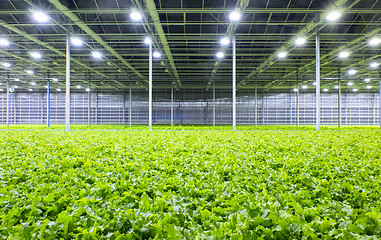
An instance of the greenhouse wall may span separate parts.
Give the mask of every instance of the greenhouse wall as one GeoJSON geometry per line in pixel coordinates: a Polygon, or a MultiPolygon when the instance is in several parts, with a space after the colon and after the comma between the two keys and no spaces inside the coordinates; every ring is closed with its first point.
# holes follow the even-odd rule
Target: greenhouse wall
{"type": "MultiPolygon", "coordinates": [[[[91,124],[129,124],[131,119],[131,124],[148,124],[148,95],[146,91],[133,90],[130,103],[129,91],[122,92],[102,91],[92,92],[90,106],[91,124]]],[[[295,125],[297,120],[297,100],[296,93],[282,93],[278,92],[268,93],[257,92],[257,124],[262,125],[295,125]]],[[[187,91],[175,91],[173,104],[174,118],[174,124],[213,124],[213,100],[210,92],[186,90],[187,91]]],[[[378,93],[341,93],[341,121],[343,125],[377,125],[380,121],[380,101],[378,93]]],[[[10,108],[10,124],[45,124],[47,112],[47,92],[17,92],[10,94],[9,104],[10,108]]],[[[255,124],[255,98],[252,90],[240,90],[237,94],[237,124],[246,125],[255,124]]],[[[158,124],[171,124],[171,90],[156,90],[153,96],[153,123],[158,124]]],[[[232,124],[232,106],[231,91],[225,90],[216,90],[215,108],[216,116],[216,124],[232,124]]],[[[72,92],[71,97],[71,124],[88,124],[88,92],[72,92]]],[[[328,125],[336,125],[338,121],[338,103],[337,94],[321,93],[321,124],[328,125]]],[[[315,93],[299,93],[299,120],[301,125],[315,125],[315,93]]],[[[65,93],[50,93],[50,124],[65,124],[65,93]]],[[[0,124],[6,124],[6,93],[0,93],[0,124]]]]}

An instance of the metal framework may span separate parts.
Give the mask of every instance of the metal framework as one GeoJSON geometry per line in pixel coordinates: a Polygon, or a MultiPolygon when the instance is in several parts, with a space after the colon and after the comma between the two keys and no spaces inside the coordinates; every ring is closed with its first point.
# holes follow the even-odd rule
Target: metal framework
{"type": "MultiPolygon", "coordinates": [[[[307,0],[280,1],[274,0],[261,1],[239,0],[204,0],[200,1],[180,0],[140,0],[116,1],[43,0],[0,1],[0,37],[10,40],[10,46],[0,46],[1,63],[11,63],[11,68],[0,66],[1,82],[4,86],[9,82],[9,89],[17,85],[19,92],[39,91],[49,85],[49,94],[66,89],[67,98],[66,111],[70,116],[70,89],[86,85],[93,93],[104,90],[129,92],[129,99],[134,90],[149,90],[151,78],[153,90],[173,90],[171,104],[173,109],[174,102],[173,97],[179,91],[192,89],[204,92],[212,97],[216,90],[251,90],[255,94],[268,91],[290,91],[296,87],[302,94],[304,84],[313,89],[312,83],[317,81],[316,95],[320,94],[319,88],[335,92],[339,76],[340,84],[339,91],[351,91],[354,87],[359,91],[378,92],[379,68],[371,69],[368,64],[380,58],[380,46],[373,47],[368,44],[369,39],[380,34],[381,1],[351,0],[307,0]],[[149,54],[143,40],[147,35],[153,39],[152,48],[162,54],[161,59],[153,59],[150,79],[149,54]],[[37,23],[32,17],[32,12],[38,9],[43,11],[51,18],[45,23],[37,23]],[[334,9],[342,12],[342,17],[333,23],[326,20],[328,13],[334,9]],[[84,41],[83,47],[72,47],[69,42],[72,35],[80,36],[84,41]],[[239,22],[232,23],[227,15],[234,9],[241,12],[242,16],[239,22]],[[128,14],[134,9],[144,14],[141,22],[133,22],[128,14]],[[235,43],[221,47],[219,40],[227,35],[235,43]],[[304,46],[295,46],[295,38],[303,36],[308,40],[304,46]],[[102,51],[102,60],[91,59],[91,50],[102,51]],[[338,54],[343,49],[352,53],[345,61],[339,59],[338,54]],[[42,59],[36,60],[30,57],[31,50],[42,53],[42,59]],[[346,74],[349,68],[355,68],[359,71],[354,77],[346,74]],[[289,54],[285,59],[278,59],[277,54],[282,50],[289,54]],[[225,58],[217,59],[214,54],[219,51],[225,52],[225,58]],[[28,75],[25,70],[33,70],[35,75],[28,75]],[[370,78],[371,82],[364,82],[364,78],[370,78]],[[355,83],[351,86],[346,86],[349,81],[355,83]],[[90,83],[88,75],[90,71],[91,75],[90,83]]],[[[70,117],[66,118],[66,126],[70,130],[70,117]]],[[[235,126],[235,110],[233,110],[233,122],[235,126]]],[[[234,97],[232,109],[236,106],[234,97]]],[[[318,116],[320,107],[317,100],[318,116]]],[[[260,104],[255,101],[255,109],[260,104]]],[[[255,117],[255,124],[260,120],[255,117]]],[[[229,96],[235,96],[235,91],[229,96]]]]}

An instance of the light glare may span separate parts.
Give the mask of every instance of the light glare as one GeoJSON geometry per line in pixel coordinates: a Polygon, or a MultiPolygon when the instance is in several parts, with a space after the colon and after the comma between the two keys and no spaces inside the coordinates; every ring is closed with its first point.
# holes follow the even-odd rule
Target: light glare
{"type": "Polygon", "coordinates": [[[366,78],[365,77],[364,82],[370,82],[371,79],[370,78],[366,78]]]}
{"type": "Polygon", "coordinates": [[[75,46],[82,46],[83,44],[83,42],[81,38],[77,37],[72,37],[71,39],[71,43],[75,46]]]}
{"type": "Polygon", "coordinates": [[[373,87],[369,85],[365,87],[368,89],[371,89],[373,87]]]}
{"type": "Polygon", "coordinates": [[[347,51],[341,51],[339,54],[339,58],[344,59],[348,57],[349,57],[350,53],[347,51]]]}
{"type": "Polygon", "coordinates": [[[332,22],[337,20],[341,17],[341,13],[338,11],[332,11],[326,16],[326,20],[327,20],[332,22]]]}
{"type": "Polygon", "coordinates": [[[156,58],[160,58],[161,57],[161,53],[157,51],[156,50],[153,54],[154,57],[156,58]]]}
{"type": "Polygon", "coordinates": [[[144,40],[144,43],[147,44],[151,44],[152,43],[152,39],[150,37],[146,37],[144,40]]]}
{"type": "Polygon", "coordinates": [[[11,67],[11,64],[7,62],[5,62],[1,65],[3,65],[3,67],[7,68],[11,67]]]}
{"type": "Polygon", "coordinates": [[[30,70],[25,71],[28,72],[26,73],[30,75],[34,74],[34,71],[30,70]]]}
{"type": "Polygon", "coordinates": [[[324,92],[328,92],[330,90],[326,88],[323,89],[324,92]]]}
{"type": "Polygon", "coordinates": [[[301,46],[305,44],[306,43],[306,39],[304,37],[300,37],[296,39],[295,42],[296,45],[301,46]]]}
{"type": "Polygon", "coordinates": [[[237,11],[234,11],[230,13],[229,18],[231,21],[238,21],[241,17],[241,13],[237,11]]]}
{"type": "Polygon", "coordinates": [[[30,54],[32,58],[37,59],[39,59],[43,56],[38,52],[31,52],[30,54]]]}
{"type": "Polygon", "coordinates": [[[355,88],[354,87],[353,92],[357,92],[358,90],[359,89],[355,88]]]}
{"type": "Polygon", "coordinates": [[[41,11],[36,11],[34,12],[33,13],[33,17],[36,21],[40,23],[44,23],[48,21],[49,20],[49,16],[43,12],[41,11]]]}
{"type": "Polygon", "coordinates": [[[140,21],[142,20],[142,16],[140,12],[136,11],[132,11],[130,14],[131,19],[134,21],[140,21]]]}
{"type": "Polygon", "coordinates": [[[374,62],[370,64],[371,69],[372,68],[376,68],[379,67],[380,64],[378,62],[374,62]]]}
{"type": "Polygon", "coordinates": [[[101,59],[102,58],[102,54],[98,51],[93,51],[92,53],[92,57],[96,59],[101,59]]]}
{"type": "Polygon", "coordinates": [[[224,53],[223,52],[219,52],[215,55],[218,56],[216,57],[220,59],[224,57],[224,53]]]}
{"type": "Polygon", "coordinates": [[[369,40],[369,45],[372,46],[376,46],[380,44],[381,43],[381,39],[377,37],[374,37],[369,40]]]}
{"type": "Polygon", "coordinates": [[[303,89],[307,89],[309,87],[307,85],[303,85],[302,88],[303,89]]]}
{"type": "Polygon", "coordinates": [[[231,42],[230,41],[228,37],[225,37],[220,40],[221,45],[227,45],[231,42]]]}
{"type": "Polygon", "coordinates": [[[351,75],[355,75],[357,72],[358,71],[354,69],[350,69],[349,71],[348,69],[348,74],[351,75]]]}
{"type": "Polygon", "coordinates": [[[348,86],[352,86],[354,84],[352,82],[348,82],[347,84],[348,86]]]}
{"type": "Polygon", "coordinates": [[[287,55],[287,53],[283,51],[279,53],[278,54],[278,58],[285,58],[287,55]]]}
{"type": "Polygon", "coordinates": [[[7,39],[3,38],[0,38],[0,46],[4,46],[5,47],[10,45],[10,43],[7,39]]]}

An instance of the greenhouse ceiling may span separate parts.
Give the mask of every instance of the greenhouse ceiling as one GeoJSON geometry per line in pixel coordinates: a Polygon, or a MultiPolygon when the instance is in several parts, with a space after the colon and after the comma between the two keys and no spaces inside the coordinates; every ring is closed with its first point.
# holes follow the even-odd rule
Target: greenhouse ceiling
{"type": "Polygon", "coordinates": [[[359,86],[365,85],[364,79],[379,80],[380,38],[381,2],[365,0],[292,0],[288,1],[272,0],[129,0],[125,1],[115,0],[106,1],[94,0],[16,0],[12,1],[0,0],[0,25],[1,83],[8,79],[19,82],[18,87],[25,89],[44,87],[47,79],[54,79],[58,88],[65,88],[66,42],[68,32],[83,41],[82,46],[71,45],[71,70],[72,86],[85,86],[90,80],[91,88],[125,90],[131,85],[135,88],[148,88],[148,48],[144,41],[147,36],[152,38],[154,51],[159,52],[162,56],[153,60],[153,89],[169,89],[172,85],[177,89],[200,89],[209,90],[215,84],[216,88],[231,89],[232,81],[232,38],[236,38],[237,89],[252,89],[256,84],[259,89],[293,89],[298,81],[311,87],[315,77],[315,40],[317,31],[320,37],[321,83],[324,88],[333,88],[338,78],[348,81],[357,81],[359,86]],[[229,16],[235,10],[241,17],[233,22],[229,16]],[[225,37],[229,38],[223,46],[220,41],[225,37]],[[350,69],[356,70],[355,74],[348,74],[350,69]]]}

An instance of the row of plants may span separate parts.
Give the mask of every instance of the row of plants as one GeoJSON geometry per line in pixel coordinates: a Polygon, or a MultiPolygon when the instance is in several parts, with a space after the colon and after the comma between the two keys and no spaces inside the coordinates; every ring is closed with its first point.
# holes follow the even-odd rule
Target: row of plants
{"type": "Polygon", "coordinates": [[[379,131],[181,131],[49,131],[36,130],[32,131],[0,131],[0,239],[238,239],[378,239],[381,235],[381,162],[380,157],[381,135],[379,131]]]}

